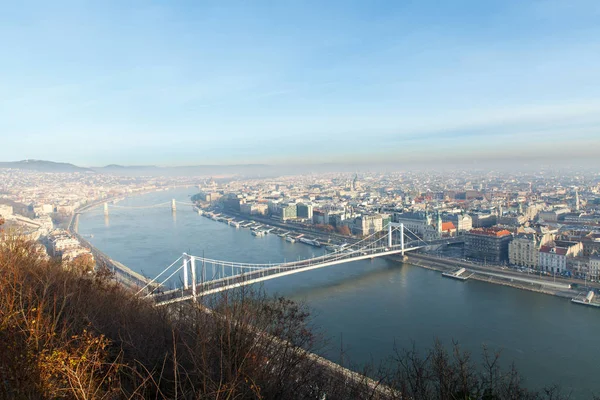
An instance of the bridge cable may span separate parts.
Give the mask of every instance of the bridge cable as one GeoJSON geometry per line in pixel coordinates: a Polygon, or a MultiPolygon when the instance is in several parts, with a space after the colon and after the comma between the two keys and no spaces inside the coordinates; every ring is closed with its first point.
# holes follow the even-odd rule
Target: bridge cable
{"type": "Polygon", "coordinates": [[[163,274],[183,257],[183,255],[182,255],[177,259],[172,263],[172,264],[167,267],[159,274],[153,279],[145,286],[139,290],[136,294],[137,295],[153,283],[163,274]]]}
{"type": "Polygon", "coordinates": [[[177,269],[163,281],[154,289],[149,293],[145,296],[147,297],[151,295],[157,288],[161,286],[171,278],[182,269],[185,267],[187,267],[188,266],[183,264],[177,269]]]}

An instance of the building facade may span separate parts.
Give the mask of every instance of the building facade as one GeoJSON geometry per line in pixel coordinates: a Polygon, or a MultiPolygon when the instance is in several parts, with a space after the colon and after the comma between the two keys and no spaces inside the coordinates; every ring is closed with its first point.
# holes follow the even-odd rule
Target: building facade
{"type": "Polygon", "coordinates": [[[539,251],[541,246],[546,244],[552,240],[551,235],[546,235],[539,237],[534,234],[518,234],[509,244],[509,264],[536,269],[538,269],[539,263],[539,251]]]}
{"type": "Polygon", "coordinates": [[[499,228],[475,228],[465,234],[465,257],[481,260],[485,262],[497,263],[508,262],[508,250],[509,244],[512,239],[512,234],[507,230],[499,228]]]}
{"type": "Polygon", "coordinates": [[[297,208],[296,204],[289,204],[287,205],[282,205],[281,208],[281,216],[282,220],[295,219],[297,218],[297,208]]]}
{"type": "Polygon", "coordinates": [[[600,279],[600,255],[598,254],[593,254],[589,259],[589,270],[588,279],[592,279],[596,280],[600,279]]]}
{"type": "Polygon", "coordinates": [[[214,202],[220,199],[222,196],[220,193],[216,192],[201,192],[194,196],[194,199],[197,199],[204,202],[214,202]]]}
{"type": "Polygon", "coordinates": [[[579,242],[556,241],[554,245],[541,246],[539,253],[539,268],[544,271],[550,273],[562,273],[567,271],[568,259],[579,256],[582,252],[583,245],[579,242]]]}
{"type": "Polygon", "coordinates": [[[422,238],[423,238],[432,230],[433,220],[432,216],[426,212],[406,212],[402,213],[394,213],[393,218],[394,222],[403,223],[405,228],[422,238]]]}
{"type": "Polygon", "coordinates": [[[268,205],[264,203],[242,203],[244,204],[240,204],[240,212],[244,214],[253,215],[267,215],[268,211],[268,205]]]}
{"type": "Polygon", "coordinates": [[[472,219],[472,224],[473,228],[482,228],[491,227],[496,224],[497,220],[497,215],[490,213],[480,213],[476,212],[471,214],[470,215],[472,219]]]}
{"type": "Polygon", "coordinates": [[[470,231],[473,227],[473,220],[471,216],[467,214],[448,214],[443,217],[443,219],[454,224],[455,227],[458,232],[470,231]]]}
{"type": "Polygon", "coordinates": [[[557,222],[563,220],[565,215],[569,213],[570,211],[569,209],[565,208],[561,209],[547,211],[543,211],[539,212],[538,216],[540,220],[542,220],[546,222],[557,222]]]}
{"type": "Polygon", "coordinates": [[[372,215],[366,215],[360,216],[355,219],[354,226],[354,233],[364,236],[366,236],[383,230],[383,220],[382,216],[378,214],[372,215]]]}
{"type": "Polygon", "coordinates": [[[297,203],[297,217],[303,219],[308,219],[312,220],[313,216],[313,206],[310,204],[299,203],[298,205],[297,203]]]}

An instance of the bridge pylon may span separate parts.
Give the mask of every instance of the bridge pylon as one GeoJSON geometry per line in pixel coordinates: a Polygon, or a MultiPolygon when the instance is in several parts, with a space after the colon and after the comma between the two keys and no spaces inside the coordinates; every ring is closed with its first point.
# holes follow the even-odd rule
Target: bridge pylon
{"type": "Polygon", "coordinates": [[[190,288],[189,275],[191,275],[191,283],[192,297],[194,302],[197,301],[197,284],[196,267],[195,262],[196,260],[194,256],[191,256],[184,252],[182,258],[183,276],[183,280],[184,290],[188,290],[190,288]]]}
{"type": "Polygon", "coordinates": [[[197,300],[197,285],[196,268],[195,261],[196,261],[195,257],[191,256],[190,257],[190,264],[192,279],[192,298],[195,303],[197,300]]]}
{"type": "Polygon", "coordinates": [[[186,290],[189,288],[188,269],[188,255],[185,253],[183,253],[182,260],[183,276],[183,280],[184,290],[186,290]]]}
{"type": "Polygon", "coordinates": [[[172,199],[171,203],[171,207],[172,211],[176,211],[176,200],[174,199],[172,199]]]}
{"type": "Polygon", "coordinates": [[[104,202],[104,215],[107,216],[109,215],[109,211],[108,202],[104,202]]]}
{"type": "Polygon", "coordinates": [[[388,247],[392,249],[393,243],[393,228],[395,227],[399,227],[400,229],[400,237],[401,255],[404,256],[404,248],[405,250],[404,241],[404,225],[403,223],[399,223],[389,222],[388,225],[388,247]]]}

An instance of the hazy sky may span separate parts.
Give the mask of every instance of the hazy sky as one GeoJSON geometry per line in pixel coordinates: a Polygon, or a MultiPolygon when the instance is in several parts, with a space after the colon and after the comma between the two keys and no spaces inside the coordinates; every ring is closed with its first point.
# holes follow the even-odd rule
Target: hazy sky
{"type": "Polygon", "coordinates": [[[578,158],[600,154],[600,0],[497,1],[488,0],[424,1],[239,1],[120,1],[4,1],[0,2],[0,161],[32,158],[71,162],[85,166],[114,163],[176,165],[227,163],[259,163],[442,159],[527,157],[578,158]]]}

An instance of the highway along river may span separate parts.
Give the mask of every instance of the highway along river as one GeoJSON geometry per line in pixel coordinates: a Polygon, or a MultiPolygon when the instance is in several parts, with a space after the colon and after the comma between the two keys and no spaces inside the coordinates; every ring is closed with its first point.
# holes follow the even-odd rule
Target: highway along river
{"type": "MultiPolygon", "coordinates": [[[[483,343],[492,349],[501,349],[505,365],[514,360],[525,379],[526,387],[537,388],[556,383],[573,392],[572,399],[589,399],[592,392],[600,393],[599,367],[600,351],[598,336],[600,329],[600,310],[572,304],[565,299],[472,280],[463,282],[442,278],[440,273],[382,259],[358,261],[292,275],[264,282],[267,291],[307,302],[313,311],[315,324],[331,341],[330,349],[322,355],[338,362],[341,337],[348,357],[354,363],[383,360],[393,351],[394,339],[399,347],[411,347],[414,340],[418,349],[430,347],[436,337],[449,346],[454,338],[478,360],[483,343]]],[[[239,229],[199,216],[188,206],[179,206],[175,214],[167,204],[161,208],[111,208],[109,218],[104,218],[102,205],[82,215],[79,224],[79,233],[112,258],[147,276],[154,277],[184,252],[209,258],[252,263],[264,263],[295,260],[321,254],[323,250],[300,243],[289,243],[274,234],[256,238],[246,229],[239,229]]],[[[192,188],[151,193],[123,200],[117,204],[124,207],[143,206],[167,202],[173,198],[189,203],[189,196],[197,192],[192,188]]]]}

